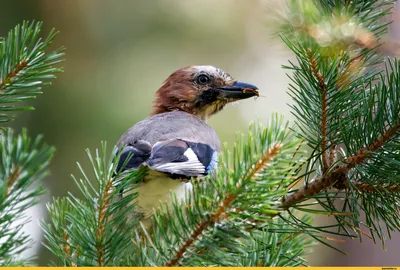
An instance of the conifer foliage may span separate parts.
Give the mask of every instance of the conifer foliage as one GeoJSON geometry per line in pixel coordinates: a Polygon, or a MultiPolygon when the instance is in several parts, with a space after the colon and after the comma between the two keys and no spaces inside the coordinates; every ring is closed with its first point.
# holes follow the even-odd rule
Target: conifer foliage
{"type": "Polygon", "coordinates": [[[115,161],[104,167],[94,166],[96,178],[90,182],[86,178],[79,183],[84,199],[78,205],[72,195],[61,203],[57,201],[49,207],[51,216],[55,216],[50,224],[44,224],[49,249],[66,265],[189,266],[293,266],[307,264],[303,257],[313,243],[325,244],[335,249],[334,243],[337,237],[368,237],[385,241],[383,223],[389,233],[400,229],[399,216],[399,151],[400,107],[399,98],[400,80],[398,59],[384,59],[380,53],[381,37],[386,32],[388,24],[383,17],[391,12],[393,1],[333,0],[320,0],[296,1],[288,0],[285,11],[279,13],[280,37],[290,50],[296,55],[297,61],[284,66],[291,81],[288,92],[294,101],[291,106],[295,121],[290,127],[277,116],[272,117],[268,125],[251,124],[247,135],[240,135],[233,147],[226,146],[220,156],[219,166],[215,174],[199,181],[193,180],[194,188],[183,201],[174,201],[172,210],[162,203],[154,213],[152,226],[148,227],[125,218],[109,199],[117,196],[118,188],[108,189],[108,181],[139,183],[143,174],[111,177],[115,161]],[[120,237],[119,245],[126,247],[123,253],[117,251],[119,247],[108,240],[118,228],[113,223],[123,224],[127,234],[132,233],[129,237],[120,237]],[[333,217],[330,225],[320,226],[311,221],[311,215],[328,215],[333,217]],[[95,227],[102,221],[107,229],[94,231],[82,219],[93,215],[92,223],[95,227]],[[68,256],[62,249],[63,244],[68,246],[68,256]],[[365,212],[366,220],[361,221],[360,212],[365,212]],[[79,230],[83,225],[89,227],[83,233],[79,230]],[[91,182],[98,183],[93,189],[91,182]]]}
{"type": "Polygon", "coordinates": [[[313,198],[326,214],[332,213],[337,221],[330,230],[349,236],[354,234],[384,241],[384,230],[389,233],[400,229],[399,214],[399,154],[400,107],[399,98],[400,77],[398,60],[383,58],[380,52],[382,34],[386,33],[388,24],[382,17],[391,12],[393,1],[327,1],[291,1],[288,6],[288,14],[297,14],[297,18],[286,16],[281,33],[282,39],[297,57],[297,63],[292,63],[284,68],[291,70],[289,92],[295,102],[291,107],[296,120],[296,129],[312,150],[312,154],[309,159],[302,187],[298,190],[290,193],[283,197],[282,203],[285,208],[293,208],[303,211],[314,212],[309,207],[309,199],[313,198]],[[360,212],[365,212],[366,222],[360,220],[360,212]],[[382,221],[386,228],[381,227],[382,221]]]}
{"type": "MultiPolygon", "coordinates": [[[[391,13],[394,1],[334,0],[287,0],[285,9],[279,12],[279,36],[296,57],[296,61],[285,65],[290,81],[288,92],[292,99],[291,109],[294,116],[294,123],[290,125],[277,115],[273,115],[268,124],[252,123],[246,135],[240,135],[233,146],[226,145],[219,158],[219,166],[215,173],[203,179],[192,179],[193,191],[187,193],[185,200],[179,201],[172,197],[173,207],[162,204],[154,212],[152,224],[144,226],[135,214],[136,189],[147,172],[146,168],[128,172],[115,172],[120,153],[115,149],[109,157],[105,145],[94,153],[87,151],[91,166],[90,172],[78,165],[82,176],[73,178],[80,191],[47,204],[50,220],[41,224],[46,238],[45,246],[58,258],[57,264],[69,266],[294,266],[307,264],[303,257],[315,242],[333,247],[336,237],[366,237],[385,242],[385,234],[400,230],[399,194],[400,172],[399,144],[400,134],[400,62],[396,59],[383,58],[381,53],[382,37],[389,25],[385,16],[391,13]],[[331,225],[318,226],[310,217],[319,215],[332,215],[331,225]],[[128,195],[121,197],[120,192],[123,188],[128,195]],[[367,219],[360,220],[363,211],[367,219]]],[[[28,138],[25,131],[17,137],[9,130],[0,134],[1,159],[0,244],[0,264],[16,263],[16,257],[29,241],[29,237],[18,233],[19,227],[11,227],[14,220],[22,218],[19,213],[32,205],[42,189],[28,189],[32,184],[43,177],[53,149],[28,138]]],[[[54,38],[54,31],[43,41],[38,39],[40,24],[24,24],[13,30],[0,44],[0,81],[1,121],[9,121],[13,117],[8,113],[22,109],[14,103],[36,96],[43,84],[42,79],[50,79],[59,70],[51,67],[60,61],[61,50],[46,54],[42,52],[54,38]]]]}
{"type": "Polygon", "coordinates": [[[53,29],[44,40],[40,36],[41,22],[24,22],[9,32],[7,37],[0,39],[0,121],[4,124],[0,128],[0,266],[30,264],[30,260],[23,259],[20,254],[32,243],[32,239],[28,235],[21,232],[22,225],[31,221],[26,217],[25,212],[28,208],[36,204],[44,190],[40,182],[48,173],[47,168],[55,148],[45,145],[41,136],[32,139],[28,137],[26,129],[19,135],[4,125],[7,122],[12,120],[16,111],[30,110],[34,108],[25,106],[17,107],[18,102],[34,98],[40,93],[43,86],[49,84],[48,79],[55,78],[54,73],[62,71],[52,66],[61,61],[62,54],[62,48],[49,53],[44,50],[52,43],[57,33],[53,29]]]}

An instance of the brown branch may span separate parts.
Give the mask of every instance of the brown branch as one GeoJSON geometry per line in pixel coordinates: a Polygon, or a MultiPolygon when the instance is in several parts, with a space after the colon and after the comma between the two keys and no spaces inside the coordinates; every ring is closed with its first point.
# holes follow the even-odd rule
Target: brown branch
{"type": "Polygon", "coordinates": [[[68,259],[70,259],[70,247],[68,243],[68,236],[66,232],[64,231],[63,237],[65,242],[65,244],[63,246],[64,251],[68,259]]]}
{"type": "Polygon", "coordinates": [[[305,140],[303,139],[302,139],[296,149],[292,156],[293,159],[296,155],[297,155],[305,140]]]}
{"type": "Polygon", "coordinates": [[[333,185],[336,182],[346,177],[345,173],[337,169],[330,173],[325,176],[318,177],[314,179],[302,187],[298,190],[292,193],[290,193],[284,196],[281,201],[284,209],[288,208],[294,204],[301,202],[312,196],[317,194],[333,185]]]}
{"type": "Polygon", "coordinates": [[[400,186],[396,185],[393,185],[384,187],[376,186],[372,186],[368,184],[363,184],[359,183],[361,184],[354,184],[354,185],[358,190],[363,191],[372,192],[381,191],[396,192],[400,192],[400,186]]]}
{"type": "MultiPolygon", "coordinates": [[[[67,258],[67,260],[71,261],[71,265],[74,267],[77,267],[77,263],[72,260],[70,244],[69,246],[68,241],[68,236],[65,230],[63,236],[65,243],[64,242],[63,248],[67,258]]],[[[79,244],[77,247],[77,251],[76,260],[77,261],[79,254],[79,244]]]]}
{"type": "Polygon", "coordinates": [[[78,265],[78,260],[80,256],[80,245],[77,245],[76,250],[75,263],[72,264],[73,267],[77,267],[78,265]]]}
{"type": "Polygon", "coordinates": [[[330,166],[335,163],[336,159],[336,155],[337,147],[338,146],[334,145],[330,148],[329,153],[329,157],[328,162],[329,166],[330,166]]]}
{"type": "MultiPolygon", "coordinates": [[[[376,151],[380,148],[395,135],[400,129],[400,122],[390,128],[380,137],[368,146],[361,149],[356,155],[348,157],[344,160],[342,165],[338,165],[327,174],[326,175],[317,177],[298,190],[283,197],[281,201],[284,209],[288,208],[292,205],[305,200],[310,197],[319,193],[335,184],[338,184],[338,188],[342,189],[346,188],[346,183],[347,179],[346,175],[349,171],[365,161],[365,159],[369,157],[371,153],[376,151]]],[[[398,191],[398,186],[390,186],[390,191],[398,191]]],[[[371,191],[371,189],[378,190],[370,187],[370,190],[364,185],[360,185],[364,190],[371,191]]]]}
{"type": "Polygon", "coordinates": [[[102,243],[103,234],[105,225],[104,224],[105,214],[107,209],[109,205],[109,196],[110,190],[112,186],[112,182],[113,178],[109,179],[106,185],[102,200],[100,205],[99,212],[99,217],[97,233],[97,242],[96,246],[97,250],[97,260],[98,266],[104,266],[104,258],[105,252],[102,243]]]}
{"type": "Polygon", "coordinates": [[[324,173],[329,167],[325,151],[327,146],[327,109],[327,87],[323,75],[318,71],[317,62],[315,58],[312,54],[312,50],[308,48],[307,53],[310,63],[311,70],[316,79],[317,79],[321,96],[321,147],[320,145],[322,156],[322,166],[324,173]]]}
{"type": "Polygon", "coordinates": [[[192,233],[189,239],[184,243],[176,254],[174,258],[169,261],[166,266],[171,267],[178,263],[178,262],[182,257],[187,249],[201,234],[209,225],[209,220],[201,222],[196,230],[192,233]]]}
{"type": "Polygon", "coordinates": [[[8,179],[7,183],[7,187],[4,193],[4,197],[6,197],[9,193],[16,180],[17,180],[22,170],[21,168],[18,168],[13,171],[8,179]]]}
{"type": "MultiPolygon", "coordinates": [[[[236,199],[236,195],[230,194],[228,193],[214,214],[211,215],[208,219],[204,220],[198,225],[196,229],[177,251],[174,257],[167,262],[166,266],[171,267],[177,264],[187,250],[193,243],[194,241],[198,239],[205,229],[211,226],[225,218],[227,218],[227,210],[232,204],[236,199]]],[[[253,178],[256,174],[266,166],[268,162],[272,160],[278,153],[278,151],[282,148],[283,144],[278,144],[268,150],[257,163],[249,168],[242,179],[240,179],[236,185],[238,189],[242,185],[244,180],[253,178]]]]}
{"type": "Polygon", "coordinates": [[[4,94],[3,93],[1,90],[4,90],[4,86],[5,86],[10,83],[11,83],[12,78],[16,76],[22,69],[28,67],[28,63],[27,65],[28,59],[23,59],[14,69],[6,78],[4,81],[0,81],[0,90],[0,94],[4,94]]]}
{"type": "Polygon", "coordinates": [[[327,140],[327,94],[325,90],[322,97],[322,106],[321,125],[321,136],[322,138],[321,143],[322,161],[323,169],[324,171],[328,170],[329,166],[327,160],[326,154],[327,140]]]}
{"type": "Polygon", "coordinates": [[[75,267],[77,266],[76,263],[73,262],[71,258],[71,249],[69,244],[68,243],[68,236],[65,230],[63,236],[65,243],[64,241],[63,249],[66,255],[67,260],[70,261],[71,261],[71,265],[75,267]]]}
{"type": "Polygon", "coordinates": [[[372,143],[368,146],[363,148],[355,155],[350,157],[345,160],[346,166],[349,170],[353,168],[357,165],[362,163],[366,158],[370,156],[371,153],[376,151],[380,148],[395,135],[400,129],[400,123],[398,123],[387,130],[382,136],[378,138],[372,143]]]}
{"type": "MultiPolygon", "coordinates": [[[[249,169],[245,175],[246,175],[244,179],[246,179],[253,178],[258,172],[262,170],[273,157],[277,155],[279,150],[283,147],[283,144],[276,144],[275,146],[268,150],[268,152],[262,156],[260,160],[258,161],[256,165],[249,169]]],[[[241,179],[240,184],[242,183],[243,179],[241,179]]]]}

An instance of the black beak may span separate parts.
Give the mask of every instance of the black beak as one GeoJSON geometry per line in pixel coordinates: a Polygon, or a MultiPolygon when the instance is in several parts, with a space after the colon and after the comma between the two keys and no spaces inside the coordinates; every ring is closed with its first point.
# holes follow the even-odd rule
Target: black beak
{"type": "Polygon", "coordinates": [[[241,99],[245,99],[256,96],[258,97],[259,95],[258,88],[255,86],[251,84],[240,82],[234,82],[236,83],[231,86],[226,86],[216,88],[221,91],[221,96],[225,98],[241,99]]]}

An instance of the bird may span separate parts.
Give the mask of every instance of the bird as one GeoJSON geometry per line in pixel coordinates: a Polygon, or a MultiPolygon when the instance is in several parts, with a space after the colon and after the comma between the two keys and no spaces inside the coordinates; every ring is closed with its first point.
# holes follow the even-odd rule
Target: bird
{"type": "Polygon", "coordinates": [[[117,171],[136,170],[144,166],[148,167],[149,171],[140,184],[137,190],[139,194],[135,211],[140,213],[142,223],[149,222],[154,210],[160,205],[160,201],[171,206],[170,193],[175,194],[178,201],[185,197],[185,193],[192,190],[191,179],[202,178],[215,170],[218,164],[218,154],[220,150],[220,140],[214,129],[206,123],[209,118],[223,109],[228,103],[259,96],[258,88],[251,84],[238,81],[226,72],[219,68],[207,65],[199,65],[181,68],[170,75],[156,92],[153,104],[151,116],[137,123],[127,130],[117,142],[117,148],[122,148],[117,171]]]}

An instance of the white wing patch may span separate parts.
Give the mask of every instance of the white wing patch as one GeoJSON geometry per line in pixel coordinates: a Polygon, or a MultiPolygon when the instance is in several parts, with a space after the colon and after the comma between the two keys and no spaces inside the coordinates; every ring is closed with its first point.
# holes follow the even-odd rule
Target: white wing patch
{"type": "Polygon", "coordinates": [[[196,174],[201,174],[205,173],[206,168],[205,167],[199,160],[197,156],[190,147],[184,153],[184,154],[188,159],[187,161],[181,162],[171,162],[158,165],[154,165],[153,168],[157,170],[170,172],[171,173],[181,174],[183,172],[198,175],[196,174]]]}

